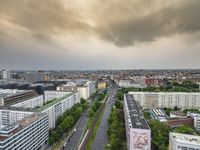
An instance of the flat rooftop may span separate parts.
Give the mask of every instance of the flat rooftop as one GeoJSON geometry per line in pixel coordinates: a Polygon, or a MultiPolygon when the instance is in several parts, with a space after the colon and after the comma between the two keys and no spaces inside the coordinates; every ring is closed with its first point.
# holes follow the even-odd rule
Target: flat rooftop
{"type": "Polygon", "coordinates": [[[129,112],[132,125],[132,128],[146,129],[150,129],[150,128],[147,122],[144,118],[142,111],[141,111],[139,106],[137,102],[135,100],[134,96],[129,94],[124,95],[126,96],[126,99],[128,107],[129,112]]]}
{"type": "Polygon", "coordinates": [[[183,134],[178,133],[170,132],[170,136],[173,138],[176,143],[181,143],[188,144],[199,145],[200,147],[200,136],[193,135],[183,134]]]}
{"type": "Polygon", "coordinates": [[[161,109],[150,109],[150,111],[149,112],[154,114],[156,117],[161,118],[167,118],[167,116],[163,110],[161,109]]]}
{"type": "Polygon", "coordinates": [[[186,117],[186,114],[184,112],[180,111],[171,111],[170,114],[175,115],[181,117],[186,117]]]}

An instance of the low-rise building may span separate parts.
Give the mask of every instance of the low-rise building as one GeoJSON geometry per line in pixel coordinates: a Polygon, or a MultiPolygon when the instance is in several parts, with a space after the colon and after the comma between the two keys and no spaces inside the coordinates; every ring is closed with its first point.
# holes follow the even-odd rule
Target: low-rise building
{"type": "Polygon", "coordinates": [[[119,87],[126,88],[131,88],[129,87],[138,88],[142,88],[147,87],[143,84],[137,83],[131,80],[119,80],[119,84],[118,82],[119,86],[119,87]]]}
{"type": "Polygon", "coordinates": [[[10,125],[0,129],[0,150],[18,150],[22,149],[31,150],[35,149],[36,150],[40,150],[44,149],[47,144],[48,138],[48,120],[47,115],[43,114],[39,115],[33,115],[23,119],[19,121],[14,124],[10,125]]]}
{"type": "Polygon", "coordinates": [[[105,89],[107,84],[106,81],[99,81],[97,87],[98,85],[98,89],[105,89]]]}
{"type": "Polygon", "coordinates": [[[185,113],[181,111],[170,111],[170,118],[183,118],[187,117],[185,113]]]}
{"type": "Polygon", "coordinates": [[[168,118],[166,124],[173,128],[175,127],[179,127],[180,126],[185,125],[193,127],[194,125],[194,119],[191,117],[188,117],[184,118],[168,118]]]}
{"type": "Polygon", "coordinates": [[[150,115],[153,119],[158,120],[161,122],[165,122],[168,120],[166,120],[168,117],[162,109],[150,109],[149,111],[150,115]]]}
{"type": "Polygon", "coordinates": [[[149,126],[147,122],[144,118],[142,111],[141,111],[139,106],[132,95],[128,94],[125,94],[124,97],[124,110],[125,124],[126,130],[127,144],[128,150],[134,150],[138,149],[150,150],[151,148],[151,131],[149,126]]]}
{"type": "Polygon", "coordinates": [[[200,150],[200,136],[190,135],[186,134],[174,133],[171,132],[169,135],[169,150],[200,150]]]}

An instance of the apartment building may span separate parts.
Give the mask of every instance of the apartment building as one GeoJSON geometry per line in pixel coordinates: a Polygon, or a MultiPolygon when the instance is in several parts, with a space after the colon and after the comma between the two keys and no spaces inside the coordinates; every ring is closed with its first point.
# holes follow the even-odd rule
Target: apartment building
{"type": "Polygon", "coordinates": [[[135,100],[132,94],[125,94],[124,97],[124,113],[126,130],[127,144],[128,150],[134,150],[138,149],[150,150],[151,148],[151,131],[149,126],[147,122],[144,118],[143,114],[138,104],[135,100]]]}
{"type": "Polygon", "coordinates": [[[44,149],[46,144],[47,144],[48,138],[48,119],[47,115],[43,114],[39,115],[33,115],[23,119],[19,121],[14,124],[1,128],[0,133],[0,150],[19,150],[23,149],[28,150],[40,150],[44,149]]]}
{"type": "Polygon", "coordinates": [[[169,135],[169,150],[200,150],[200,136],[192,135],[184,134],[176,133],[172,133],[172,131],[169,135]]]}
{"type": "Polygon", "coordinates": [[[35,108],[32,109],[28,108],[16,107],[12,107],[2,106],[0,110],[0,127],[2,127],[6,125],[11,125],[11,124],[24,118],[33,114],[37,114],[44,113],[48,115],[48,121],[49,119],[48,125],[49,129],[53,129],[55,127],[56,119],[61,115],[68,109],[69,109],[76,104],[80,102],[80,93],[78,92],[62,95],[64,93],[59,94],[57,91],[56,93],[58,96],[63,95],[59,98],[55,98],[54,100],[50,101],[46,100],[46,101],[42,106],[35,108]]]}
{"type": "Polygon", "coordinates": [[[44,113],[48,114],[49,124],[49,129],[51,129],[55,128],[55,124],[58,117],[64,113],[67,109],[69,109],[76,104],[80,102],[80,93],[78,92],[74,93],[71,93],[64,96],[60,98],[58,98],[34,110],[35,112],[44,113]]]}
{"type": "Polygon", "coordinates": [[[93,94],[96,90],[95,86],[95,82],[93,81],[83,80],[79,80],[81,81],[72,81],[57,87],[56,89],[59,91],[74,92],[78,91],[79,93],[80,91],[80,96],[85,99],[88,99],[92,93],[93,94]]]}
{"type": "Polygon", "coordinates": [[[139,102],[140,106],[147,108],[165,108],[163,107],[169,108],[173,108],[176,106],[179,108],[200,108],[200,93],[193,93],[175,92],[129,92],[129,94],[132,94],[135,98],[135,100],[139,102]]]}

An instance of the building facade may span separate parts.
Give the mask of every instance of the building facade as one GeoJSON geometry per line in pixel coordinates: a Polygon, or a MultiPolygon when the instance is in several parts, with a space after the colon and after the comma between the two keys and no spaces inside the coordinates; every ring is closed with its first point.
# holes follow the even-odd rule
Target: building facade
{"type": "Polygon", "coordinates": [[[174,108],[175,106],[179,108],[200,108],[200,93],[193,93],[175,92],[129,92],[129,94],[132,94],[135,98],[135,100],[139,102],[140,106],[147,108],[165,108],[163,107],[170,108],[174,108]]]}
{"type": "Polygon", "coordinates": [[[31,115],[35,113],[33,112],[24,110],[20,108],[13,109],[15,108],[0,108],[0,128],[10,125],[18,121],[31,115]]]}
{"type": "Polygon", "coordinates": [[[48,137],[48,120],[47,115],[43,115],[36,115],[30,116],[27,118],[25,118],[10,126],[5,127],[0,130],[0,150],[19,150],[23,149],[28,150],[41,150],[45,148],[45,145],[47,145],[48,137]]]}

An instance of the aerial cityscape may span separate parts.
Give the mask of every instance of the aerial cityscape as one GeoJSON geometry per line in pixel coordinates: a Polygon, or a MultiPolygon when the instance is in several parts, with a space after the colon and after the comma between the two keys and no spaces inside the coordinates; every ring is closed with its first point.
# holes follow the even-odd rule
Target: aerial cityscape
{"type": "Polygon", "coordinates": [[[72,0],[0,0],[0,150],[200,150],[200,19],[198,19],[200,8],[200,0],[170,0],[166,1],[158,0],[72,0]]]}

